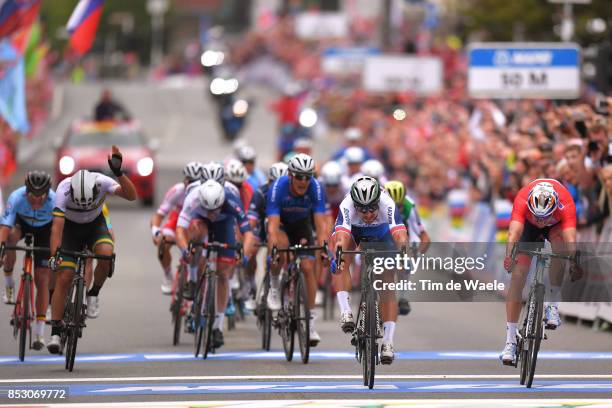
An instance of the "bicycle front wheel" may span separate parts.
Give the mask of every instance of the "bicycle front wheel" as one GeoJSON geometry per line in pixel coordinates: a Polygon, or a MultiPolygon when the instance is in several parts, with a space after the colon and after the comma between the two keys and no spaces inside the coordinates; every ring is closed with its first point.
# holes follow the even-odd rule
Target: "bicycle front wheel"
{"type": "Polygon", "coordinates": [[[262,332],[262,349],[266,351],[270,350],[271,339],[272,317],[272,312],[267,306],[267,298],[269,291],[270,280],[270,276],[269,272],[266,274],[262,283],[263,288],[262,292],[262,296],[258,298],[260,303],[257,308],[258,313],[257,319],[260,324],[262,332]]]}
{"type": "Polygon", "coordinates": [[[29,323],[31,288],[32,280],[31,282],[31,277],[26,275],[22,281],[23,287],[22,298],[16,303],[21,303],[20,314],[17,318],[19,322],[19,357],[20,361],[24,362],[27,337],[27,334],[29,330],[29,323]]]}
{"type": "Polygon", "coordinates": [[[294,294],[295,298],[295,306],[294,313],[302,362],[307,365],[309,359],[310,343],[310,310],[308,303],[307,293],[303,274],[299,271],[296,289],[294,294]]]}
{"type": "Polygon", "coordinates": [[[293,319],[293,306],[292,289],[293,283],[290,281],[284,278],[281,284],[281,309],[279,312],[279,327],[286,359],[288,361],[292,361],[294,349],[295,327],[293,319]]]}
{"type": "Polygon", "coordinates": [[[76,356],[76,352],[80,328],[83,317],[82,313],[83,309],[83,301],[84,281],[81,279],[77,279],[73,300],[70,306],[72,319],[68,326],[68,337],[67,339],[69,352],[66,355],[67,368],[71,373],[73,370],[76,356]]]}
{"type": "Polygon", "coordinates": [[[531,323],[531,335],[529,339],[528,357],[529,363],[528,371],[526,381],[526,387],[531,388],[534,378],[537,361],[537,357],[543,335],[543,307],[544,293],[545,289],[543,284],[537,284],[534,289],[532,296],[534,296],[534,301],[529,303],[534,306],[533,317],[531,323]]]}
{"type": "Polygon", "coordinates": [[[202,329],[203,351],[202,349],[203,359],[207,358],[208,354],[213,348],[212,335],[215,316],[216,290],[216,283],[215,276],[209,273],[206,283],[205,306],[203,314],[204,320],[202,329]]]}
{"type": "Polygon", "coordinates": [[[202,340],[203,326],[204,318],[202,314],[204,302],[205,291],[206,275],[202,274],[199,279],[195,294],[194,301],[192,305],[192,309],[194,329],[194,357],[197,358],[200,352],[202,340]]]}
{"type": "Polygon", "coordinates": [[[365,331],[363,345],[362,362],[364,386],[368,386],[369,389],[372,389],[374,385],[376,359],[377,355],[377,329],[376,306],[376,298],[374,292],[369,288],[366,298],[364,318],[365,318],[364,327],[365,331]]]}

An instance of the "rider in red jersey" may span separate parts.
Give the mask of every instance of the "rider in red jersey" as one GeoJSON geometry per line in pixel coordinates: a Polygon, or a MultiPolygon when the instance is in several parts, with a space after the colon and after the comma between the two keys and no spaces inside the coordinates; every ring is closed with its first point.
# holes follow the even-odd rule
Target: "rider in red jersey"
{"type": "MultiPolygon", "coordinates": [[[[511,255],[515,244],[544,242],[544,239],[550,241],[553,252],[575,255],[576,231],[576,208],[570,193],[561,183],[553,179],[537,179],[520,189],[514,201],[503,268],[512,273],[509,291],[506,299],[507,327],[506,345],[500,357],[504,365],[513,365],[516,358],[516,340],[517,324],[522,304],[521,295],[526,279],[531,261],[530,257],[524,254],[517,254],[514,267],[511,255]]],[[[546,294],[547,300],[545,314],[546,329],[555,330],[561,324],[556,304],[560,300],[563,277],[559,262],[553,259],[550,271],[550,285],[546,294]]],[[[572,279],[579,278],[579,270],[574,260],[569,268],[572,279]]]]}

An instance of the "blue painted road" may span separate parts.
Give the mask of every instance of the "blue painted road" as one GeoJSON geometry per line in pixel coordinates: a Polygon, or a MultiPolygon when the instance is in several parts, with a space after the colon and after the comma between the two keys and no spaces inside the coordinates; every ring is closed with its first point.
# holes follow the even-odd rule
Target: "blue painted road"
{"type": "MultiPolygon", "coordinates": [[[[266,382],[244,381],[241,382],[161,383],[153,384],[141,383],[119,384],[81,384],[67,385],[69,397],[82,396],[89,397],[102,396],[157,395],[216,394],[281,393],[343,393],[347,391],[359,393],[441,393],[468,393],[472,395],[476,393],[612,393],[612,381],[537,381],[530,390],[514,381],[381,381],[376,383],[374,391],[370,391],[358,381],[350,382],[342,381],[280,382],[266,382]]],[[[19,390],[34,389],[40,389],[43,385],[19,385],[19,390]]],[[[0,387],[0,395],[4,394],[8,389],[16,389],[12,387],[0,387]]]]}
{"type": "MultiPolygon", "coordinates": [[[[197,360],[192,353],[127,353],[125,354],[85,354],[76,356],[76,361],[82,363],[121,363],[193,361],[197,360]]],[[[498,360],[500,351],[429,351],[427,352],[396,352],[395,360],[498,360]]],[[[284,353],[280,351],[260,352],[242,351],[244,352],[234,352],[220,353],[209,355],[208,360],[231,361],[238,360],[242,361],[257,360],[285,360],[284,353]]],[[[545,360],[612,360],[612,352],[559,352],[543,351],[538,354],[538,359],[545,360]]],[[[21,363],[16,356],[0,356],[0,365],[47,364],[57,364],[65,361],[64,356],[51,356],[47,354],[26,356],[25,361],[21,363]]],[[[339,351],[331,351],[327,352],[311,352],[310,359],[315,360],[353,360],[355,357],[353,352],[339,351]]]]}

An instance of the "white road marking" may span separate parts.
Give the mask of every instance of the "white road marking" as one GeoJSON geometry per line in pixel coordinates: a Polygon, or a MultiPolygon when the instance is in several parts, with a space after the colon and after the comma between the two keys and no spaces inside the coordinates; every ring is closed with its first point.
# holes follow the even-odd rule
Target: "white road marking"
{"type": "MultiPolygon", "coordinates": [[[[314,380],[324,379],[347,380],[362,379],[362,375],[222,375],[218,376],[175,376],[153,377],[106,377],[72,378],[0,379],[0,383],[16,384],[27,383],[68,383],[91,382],[121,382],[144,381],[196,381],[200,380],[209,381],[266,380],[314,380]]],[[[492,374],[488,375],[484,374],[480,375],[470,374],[447,374],[425,375],[414,374],[416,375],[377,375],[375,379],[380,380],[402,379],[407,380],[456,379],[502,379],[509,380],[518,379],[518,374],[492,374]]],[[[608,374],[536,374],[535,379],[602,379],[600,380],[612,379],[612,375],[608,374]]]]}
{"type": "MultiPolygon", "coordinates": [[[[272,400],[268,399],[250,400],[206,400],[151,402],[127,402],[79,403],[78,406],[84,408],[104,408],[109,407],[126,408],[130,407],[139,408],[157,407],[162,408],[170,407],[185,408],[194,406],[203,407],[237,407],[241,406],[256,407],[262,406],[273,408],[290,406],[295,407],[352,407],[375,406],[402,406],[435,408],[442,407],[476,407],[517,408],[538,406],[543,408],[548,407],[559,407],[560,405],[579,406],[594,408],[612,408],[611,400],[597,399],[577,399],[444,399],[370,399],[348,400],[328,399],[306,400],[272,400]]],[[[76,404],[43,404],[47,407],[60,408],[72,408],[76,404]]],[[[31,403],[27,405],[11,405],[11,407],[30,407],[31,403]]]]}

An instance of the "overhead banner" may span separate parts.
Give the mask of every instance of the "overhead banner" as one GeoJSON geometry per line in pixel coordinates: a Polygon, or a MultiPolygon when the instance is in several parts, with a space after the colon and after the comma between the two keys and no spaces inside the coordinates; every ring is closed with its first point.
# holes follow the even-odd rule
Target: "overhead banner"
{"type": "Polygon", "coordinates": [[[440,93],[443,88],[443,69],[441,60],[436,57],[405,56],[399,55],[382,55],[368,57],[365,62],[362,78],[363,87],[368,91],[375,92],[413,92],[419,95],[428,95],[440,93]]]}
{"type": "Polygon", "coordinates": [[[472,43],[468,49],[469,60],[468,79],[468,90],[471,97],[478,98],[527,98],[550,99],[577,99],[580,94],[580,47],[573,43],[472,43]]]}

